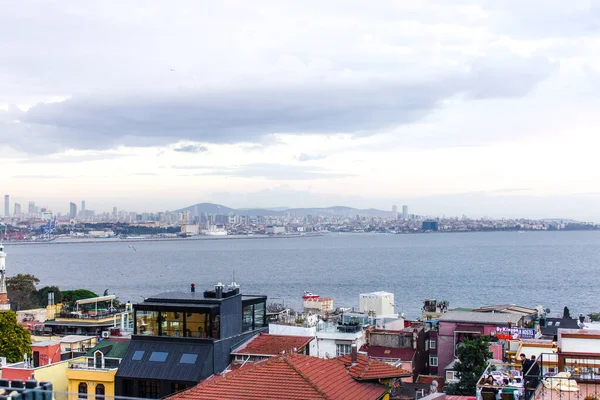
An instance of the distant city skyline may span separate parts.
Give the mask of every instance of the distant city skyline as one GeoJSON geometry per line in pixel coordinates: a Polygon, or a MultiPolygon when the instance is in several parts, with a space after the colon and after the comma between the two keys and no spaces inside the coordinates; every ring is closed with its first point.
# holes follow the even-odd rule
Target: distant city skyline
{"type": "MultiPolygon", "coordinates": [[[[81,216],[82,211],[94,212],[100,214],[104,213],[115,216],[119,211],[143,213],[153,213],[183,209],[201,203],[211,203],[235,209],[263,209],[324,208],[336,206],[342,206],[360,209],[376,209],[389,212],[390,216],[394,215],[394,209],[399,219],[406,219],[410,215],[416,215],[432,217],[458,217],[467,216],[471,218],[492,218],[496,219],[509,218],[554,219],[568,219],[600,223],[600,217],[587,217],[574,211],[574,205],[565,203],[568,199],[557,198],[554,204],[556,212],[547,214],[538,212],[534,210],[539,199],[525,197],[531,213],[510,213],[502,214],[494,211],[477,213],[477,205],[491,206],[518,201],[523,206],[523,196],[519,199],[505,196],[486,196],[480,193],[472,193],[456,196],[454,200],[448,198],[445,203],[452,206],[436,212],[437,199],[420,198],[414,203],[398,205],[388,202],[387,207],[381,199],[372,203],[365,199],[351,199],[347,202],[341,201],[337,203],[332,201],[320,203],[314,199],[303,202],[300,194],[296,202],[290,202],[291,205],[277,205],[272,201],[267,200],[263,203],[246,203],[234,200],[227,195],[220,194],[223,201],[203,201],[191,200],[185,203],[172,202],[172,207],[162,207],[151,208],[132,200],[125,200],[117,204],[91,200],[92,208],[87,207],[87,200],[75,200],[64,203],[55,200],[51,202],[33,200],[29,200],[25,197],[16,197],[19,201],[11,201],[11,206],[14,210],[9,216],[15,215],[17,205],[21,215],[21,203],[28,204],[28,214],[36,210],[45,209],[68,216],[81,216]],[[460,204],[472,204],[470,211],[465,207],[463,212],[460,204]],[[77,202],[81,202],[82,209],[77,206],[77,202]]],[[[593,197],[582,196],[584,200],[593,201],[593,197]]]]}
{"type": "Polygon", "coordinates": [[[391,205],[409,205],[410,212],[426,215],[463,215],[502,217],[565,218],[600,222],[600,169],[597,160],[600,97],[596,96],[600,73],[600,32],[597,28],[598,9],[593,2],[552,0],[527,2],[479,0],[417,1],[382,1],[368,7],[359,2],[309,0],[296,3],[267,1],[199,3],[187,0],[172,4],[151,0],[137,6],[111,0],[81,6],[77,1],[65,1],[32,5],[17,1],[0,14],[0,30],[5,45],[0,70],[0,191],[27,211],[29,200],[67,214],[71,201],[79,207],[84,197],[90,210],[109,212],[115,207],[142,212],[173,209],[204,201],[236,207],[322,207],[340,204],[358,208],[391,209],[391,205]]]}

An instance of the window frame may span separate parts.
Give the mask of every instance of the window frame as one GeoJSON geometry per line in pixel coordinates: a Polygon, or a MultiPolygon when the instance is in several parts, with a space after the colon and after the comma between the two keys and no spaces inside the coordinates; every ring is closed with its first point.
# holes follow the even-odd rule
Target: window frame
{"type": "Polygon", "coordinates": [[[438,357],[436,356],[430,355],[429,358],[429,366],[432,367],[438,367],[438,357]],[[435,363],[434,361],[435,359],[435,363]]]}

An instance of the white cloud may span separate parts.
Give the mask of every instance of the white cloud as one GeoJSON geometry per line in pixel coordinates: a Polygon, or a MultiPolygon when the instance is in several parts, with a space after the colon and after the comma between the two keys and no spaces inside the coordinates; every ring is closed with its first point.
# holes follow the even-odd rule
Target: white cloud
{"type": "MultiPolygon", "coordinates": [[[[4,8],[0,16],[0,34],[3,38],[0,72],[0,161],[8,191],[30,197],[55,199],[68,205],[68,199],[83,195],[105,201],[148,202],[148,191],[153,192],[152,206],[176,208],[171,197],[193,202],[204,200],[207,193],[269,193],[273,180],[326,202],[330,194],[352,201],[449,196],[454,193],[499,191],[509,188],[528,188],[530,194],[547,198],[600,191],[594,151],[600,145],[592,128],[598,124],[600,57],[599,7],[585,0],[506,1],[482,0],[381,1],[368,7],[358,0],[322,2],[236,1],[201,3],[185,0],[167,5],[163,2],[106,1],[84,5],[74,0],[39,4],[25,0],[4,8]],[[169,167],[201,165],[210,169],[185,171],[169,167]],[[68,182],[57,195],[53,190],[57,180],[68,182]]],[[[301,206],[292,201],[308,201],[306,196],[280,198],[286,206],[301,206]]],[[[509,213],[519,205],[496,205],[509,213]]]]}

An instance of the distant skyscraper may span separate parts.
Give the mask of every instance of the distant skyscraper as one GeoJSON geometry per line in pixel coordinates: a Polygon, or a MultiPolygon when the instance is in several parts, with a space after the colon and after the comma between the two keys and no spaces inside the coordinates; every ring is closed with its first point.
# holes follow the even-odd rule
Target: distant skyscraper
{"type": "Polygon", "coordinates": [[[393,205],[392,208],[392,212],[394,219],[397,219],[398,215],[398,207],[397,205],[393,205]]]}
{"type": "Polygon", "coordinates": [[[86,207],[85,200],[82,200],[81,203],[81,212],[84,213],[85,213],[86,207]]]}
{"type": "Polygon", "coordinates": [[[115,218],[119,217],[118,216],[118,212],[117,207],[113,207],[112,216],[115,218]]]}
{"type": "Polygon", "coordinates": [[[5,217],[9,217],[10,215],[10,198],[8,194],[7,193],[4,197],[4,215],[5,217]]]}
{"type": "Polygon", "coordinates": [[[77,206],[75,203],[71,202],[70,205],[69,217],[70,219],[74,219],[77,218],[77,206]]]}
{"type": "Polygon", "coordinates": [[[403,205],[402,210],[403,219],[406,220],[408,219],[408,207],[407,205],[403,205]]]}
{"type": "Polygon", "coordinates": [[[35,214],[36,212],[36,206],[34,201],[29,201],[28,206],[28,213],[31,214],[35,214]]]}
{"type": "Polygon", "coordinates": [[[21,205],[18,203],[14,203],[14,215],[16,218],[20,218],[21,214],[21,205]]]}

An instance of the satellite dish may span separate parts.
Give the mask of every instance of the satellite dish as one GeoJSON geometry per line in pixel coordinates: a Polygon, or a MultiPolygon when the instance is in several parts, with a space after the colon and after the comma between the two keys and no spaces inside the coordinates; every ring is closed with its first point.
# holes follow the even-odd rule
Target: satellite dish
{"type": "Polygon", "coordinates": [[[551,310],[548,308],[545,309],[546,314],[550,314],[551,310]]]}

